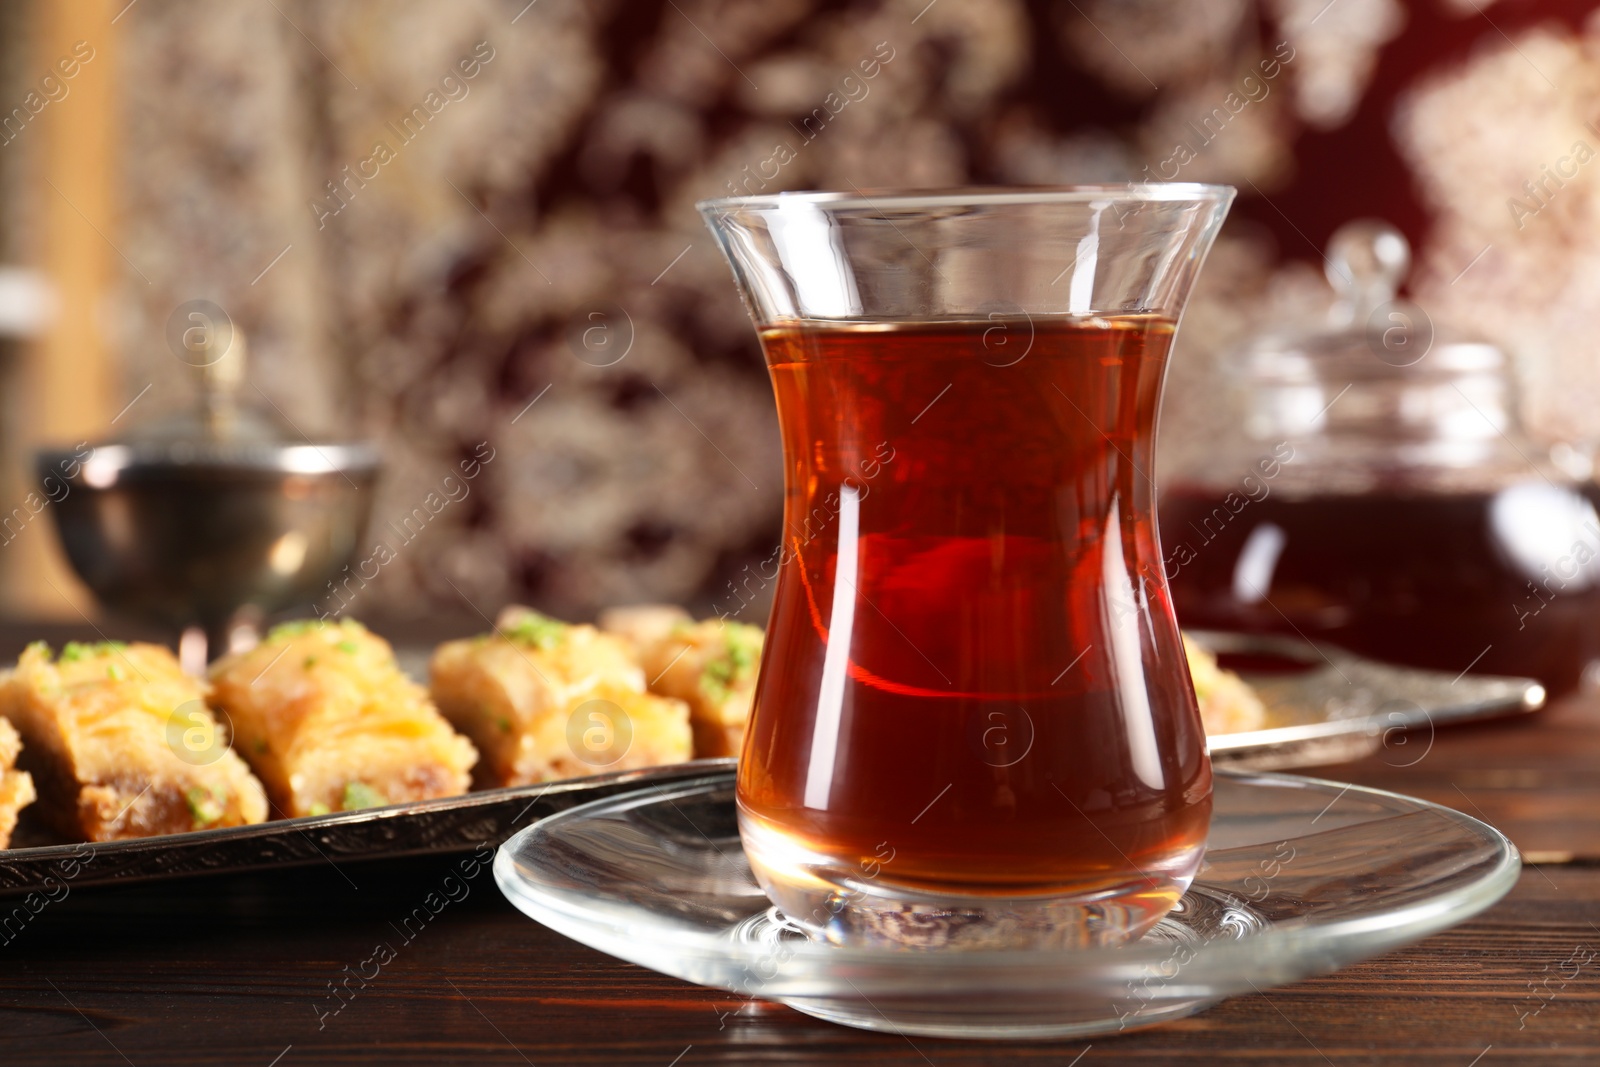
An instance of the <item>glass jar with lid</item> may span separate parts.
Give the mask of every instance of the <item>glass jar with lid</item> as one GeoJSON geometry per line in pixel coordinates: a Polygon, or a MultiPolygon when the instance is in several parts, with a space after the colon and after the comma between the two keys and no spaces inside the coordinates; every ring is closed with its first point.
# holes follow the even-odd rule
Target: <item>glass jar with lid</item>
{"type": "Polygon", "coordinates": [[[1340,298],[1327,323],[1258,338],[1237,353],[1233,368],[1246,396],[1239,432],[1168,479],[1158,507],[1163,554],[1180,624],[1190,628],[1293,634],[1387,661],[1438,670],[1535,677],[1554,695],[1574,688],[1600,652],[1600,498],[1587,461],[1571,448],[1536,446],[1520,426],[1510,365],[1502,349],[1433,324],[1419,307],[1395,297],[1411,261],[1404,237],[1384,223],[1355,222],[1334,234],[1326,271],[1340,298]]]}

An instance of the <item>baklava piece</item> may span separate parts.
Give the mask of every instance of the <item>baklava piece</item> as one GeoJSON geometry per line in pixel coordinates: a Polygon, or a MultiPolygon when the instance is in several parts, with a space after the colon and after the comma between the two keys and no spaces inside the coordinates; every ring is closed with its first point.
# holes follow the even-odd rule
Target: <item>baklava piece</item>
{"type": "Polygon", "coordinates": [[[0,719],[0,850],[9,847],[10,837],[15,828],[19,812],[36,798],[31,776],[27,772],[15,770],[15,766],[21,747],[20,737],[7,719],[0,719]]]}
{"type": "Polygon", "coordinates": [[[622,637],[632,645],[636,655],[641,655],[682,627],[693,623],[692,616],[679,606],[662,604],[633,604],[606,609],[599,614],[598,625],[602,631],[622,637]]]}
{"type": "Polygon", "coordinates": [[[42,641],[29,646],[14,669],[0,677],[0,715],[15,725],[24,742],[23,765],[32,771],[41,795],[41,811],[58,832],[78,840],[105,841],[262,822],[267,809],[262,787],[228,745],[227,733],[205,705],[203,684],[184,673],[170,650],[149,644],[66,644],[57,660],[42,641]]]}
{"type": "Polygon", "coordinates": [[[351,619],[336,623],[298,622],[277,626],[255,649],[221,659],[211,670],[213,702],[232,719],[237,747],[262,780],[275,807],[286,817],[316,815],[461,794],[468,790],[477,753],[470,742],[453,731],[421,687],[403,675],[388,643],[351,619]]]}
{"type": "Polygon", "coordinates": [[[697,758],[736,756],[740,753],[751,708],[764,635],[758,626],[718,619],[693,622],[682,616],[662,628],[666,615],[647,616],[644,609],[635,608],[607,615],[607,623],[633,639],[651,691],[682,700],[689,705],[697,758]]]}
{"type": "Polygon", "coordinates": [[[1267,709],[1252,688],[1235,672],[1220,667],[1214,655],[1190,639],[1187,635],[1183,635],[1183,642],[1204,728],[1208,735],[1235,733],[1262,728],[1267,720],[1267,709]]]}
{"type": "Polygon", "coordinates": [[[561,623],[525,608],[512,607],[501,614],[495,633],[446,643],[437,648],[430,665],[432,693],[443,713],[479,747],[485,757],[478,778],[486,786],[517,785],[690,760],[693,753],[688,709],[680,702],[647,693],[644,676],[627,641],[589,626],[561,623]]]}

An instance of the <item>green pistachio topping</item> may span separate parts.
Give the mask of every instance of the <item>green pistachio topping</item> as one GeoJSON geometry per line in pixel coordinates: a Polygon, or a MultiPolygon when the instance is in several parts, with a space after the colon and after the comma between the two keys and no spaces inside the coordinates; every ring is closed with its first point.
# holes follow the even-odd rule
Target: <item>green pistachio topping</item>
{"type": "MultiPolygon", "coordinates": [[[[78,662],[82,660],[125,651],[127,644],[119,641],[105,641],[92,643],[69,642],[63,647],[59,659],[60,663],[78,662]]],[[[48,645],[43,642],[35,642],[43,647],[48,655],[48,645]]]]}
{"type": "Polygon", "coordinates": [[[345,785],[341,800],[341,810],[348,811],[384,806],[388,803],[387,799],[381,792],[364,782],[352,781],[345,785]]]}
{"type": "Polygon", "coordinates": [[[700,679],[700,688],[708,697],[718,701],[726,701],[735,689],[752,678],[759,663],[761,630],[748,624],[729,623],[725,632],[722,654],[708,662],[700,679]]]}
{"type": "Polygon", "coordinates": [[[219,795],[219,791],[200,786],[188,788],[185,794],[185,799],[196,827],[202,827],[218,821],[225,815],[224,801],[226,797],[225,792],[219,795]]]}
{"type": "Polygon", "coordinates": [[[514,641],[532,645],[541,650],[547,650],[555,647],[564,640],[570,628],[568,624],[536,612],[530,612],[516,623],[505,630],[506,636],[514,641]]]}
{"type": "Polygon", "coordinates": [[[365,632],[365,628],[356,620],[346,618],[333,622],[317,619],[292,620],[276,625],[268,631],[264,644],[284,641],[310,633],[328,631],[330,640],[335,634],[355,634],[365,632]]]}
{"type": "Polygon", "coordinates": [[[326,627],[327,623],[314,619],[290,621],[278,624],[270,629],[266,637],[266,642],[275,642],[294,638],[326,627]]]}

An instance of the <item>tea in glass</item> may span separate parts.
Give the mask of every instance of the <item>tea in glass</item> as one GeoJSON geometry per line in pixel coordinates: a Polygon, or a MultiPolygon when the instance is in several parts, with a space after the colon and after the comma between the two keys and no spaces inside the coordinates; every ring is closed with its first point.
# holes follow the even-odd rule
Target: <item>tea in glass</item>
{"type": "Polygon", "coordinates": [[[785,455],[785,521],[773,611],[738,781],[741,839],[764,890],[799,925],[831,940],[970,947],[1113,943],[1139,934],[1176,904],[1200,864],[1210,813],[1211,772],[1187,666],[1160,569],[1150,476],[1156,407],[1181,297],[1228,199],[1222,190],[1132,187],[1133,191],[929,198],[723,201],[706,209],[750,292],[778,406],[785,455]],[[1123,195],[1138,197],[1115,238],[1101,233],[1095,264],[1084,264],[1085,233],[1123,195]],[[1092,300],[1099,279],[1133,288],[1092,300]],[[1073,271],[1090,270],[1051,294],[1049,279],[1073,271]],[[1069,250],[1067,268],[1042,252],[1069,250]],[[973,311],[999,290],[993,311],[973,311]]]}

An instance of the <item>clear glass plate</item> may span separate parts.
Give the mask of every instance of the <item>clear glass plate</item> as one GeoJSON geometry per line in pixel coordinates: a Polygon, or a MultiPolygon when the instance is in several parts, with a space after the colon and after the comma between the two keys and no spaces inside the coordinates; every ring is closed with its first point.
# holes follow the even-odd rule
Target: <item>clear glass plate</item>
{"type": "Polygon", "coordinates": [[[558,813],[516,834],[501,847],[494,866],[498,885],[515,906],[539,922],[590,947],[688,981],[779,1002],[822,1019],[875,1030],[947,1037],[1030,1038],[1111,1032],[1193,1014],[1229,996],[1293,982],[1425,937],[1483,911],[1511,889],[1521,867],[1517,852],[1500,831],[1450,809],[1388,792],[1289,775],[1219,771],[1205,865],[1177,909],[1134,946],[1094,950],[941,951],[929,948],[847,948],[808,941],[770,905],[750,875],[737,834],[732,773],[656,786],[558,813]]]}

